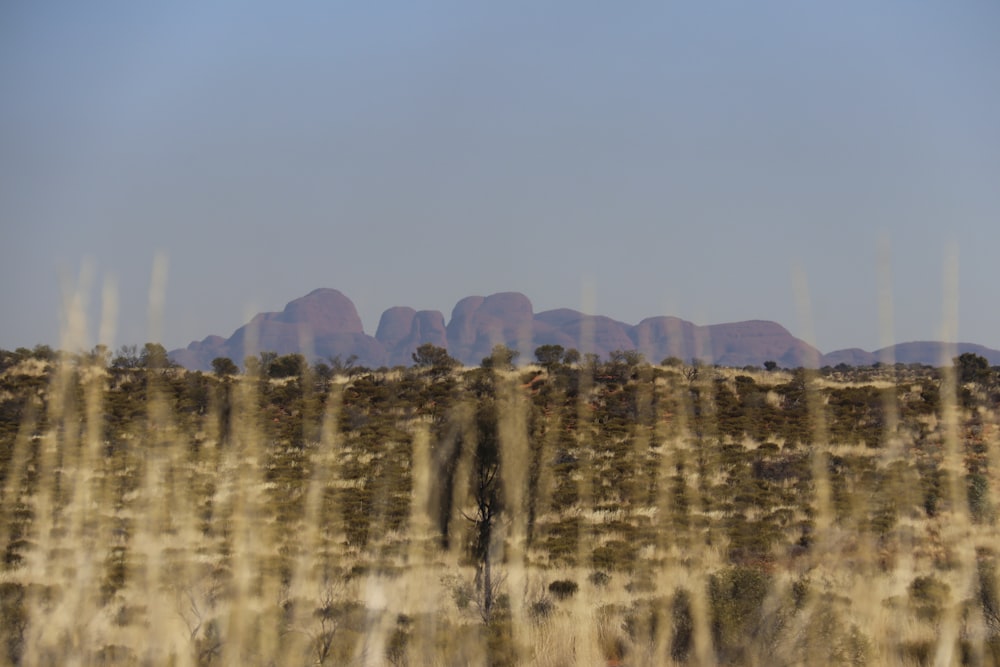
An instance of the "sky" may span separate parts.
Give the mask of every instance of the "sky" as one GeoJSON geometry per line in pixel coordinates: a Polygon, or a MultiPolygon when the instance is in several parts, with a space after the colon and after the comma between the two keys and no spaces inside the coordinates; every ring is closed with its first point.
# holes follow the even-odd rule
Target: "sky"
{"type": "Polygon", "coordinates": [[[13,0],[0,8],[0,349],[62,344],[67,299],[78,293],[88,317],[82,347],[160,341],[170,350],[211,334],[228,336],[258,311],[273,311],[318,287],[337,288],[353,300],[370,335],[389,306],[450,311],[462,297],[520,290],[538,311],[566,306],[635,324],[646,316],[675,315],[702,325],[762,318],[777,321],[826,352],[851,346],[874,350],[885,343],[948,338],[1000,347],[1000,8],[996,0],[845,2],[425,2],[69,2],[13,0]]]}

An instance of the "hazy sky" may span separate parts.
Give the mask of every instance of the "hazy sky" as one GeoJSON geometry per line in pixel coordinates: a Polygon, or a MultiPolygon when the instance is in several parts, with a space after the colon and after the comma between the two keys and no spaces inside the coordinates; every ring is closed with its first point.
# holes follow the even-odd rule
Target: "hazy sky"
{"type": "Polygon", "coordinates": [[[958,339],[1000,347],[1000,2],[951,2],[465,2],[59,2],[14,0],[0,4],[0,348],[59,342],[61,296],[90,264],[91,345],[97,336],[102,284],[118,286],[116,345],[148,340],[151,269],[159,252],[168,259],[161,341],[170,349],[211,334],[230,335],[253,311],[274,310],[318,287],[337,287],[354,301],[371,335],[383,310],[397,304],[449,312],[461,296],[521,290],[539,311],[561,306],[589,310],[631,323],[666,313],[704,324],[754,319],[776,320],[801,337],[811,329],[821,350],[880,346],[880,269],[891,280],[893,336],[898,342],[941,337],[947,248],[958,249],[958,339]],[[801,317],[794,276],[804,276],[812,317],[801,317]]]}

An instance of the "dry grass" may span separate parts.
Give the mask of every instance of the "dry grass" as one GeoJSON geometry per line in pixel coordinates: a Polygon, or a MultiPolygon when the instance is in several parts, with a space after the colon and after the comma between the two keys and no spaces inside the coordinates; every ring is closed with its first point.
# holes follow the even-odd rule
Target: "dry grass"
{"type": "MultiPolygon", "coordinates": [[[[101,428],[108,375],[99,367],[77,375],[69,363],[52,371],[45,410],[30,412],[12,446],[1,496],[0,545],[9,546],[21,511],[31,511],[19,551],[24,560],[0,570],[7,642],[3,660],[32,664],[137,664],[540,665],[912,665],[995,664],[1000,618],[989,616],[998,583],[988,565],[1000,550],[995,521],[974,521],[961,480],[967,469],[959,426],[972,415],[960,413],[955,392],[943,391],[940,411],[909,418],[936,450],[943,479],[940,508],[930,515],[914,499],[918,478],[913,437],[900,429],[886,435],[895,446],[876,449],[852,442],[829,441],[823,390],[848,386],[894,387],[890,381],[840,383],[827,379],[808,383],[810,487],[795,503],[771,501],[736,512],[708,494],[731,483],[722,466],[698,471],[697,460],[716,453],[695,437],[690,394],[673,380],[649,383],[658,400],[684,408],[656,425],[627,456],[644,456],[654,464],[655,499],[612,507],[591,504],[595,473],[608,470],[629,438],[607,438],[603,452],[591,439],[602,437],[586,403],[601,397],[596,388],[583,387],[577,414],[577,503],[554,509],[542,498],[535,529],[543,534],[564,521],[579,522],[568,560],[526,540],[530,450],[528,391],[517,372],[497,373],[504,512],[489,557],[495,569],[499,610],[486,614],[475,568],[456,545],[441,549],[431,508],[437,482],[429,418],[409,421],[409,517],[393,530],[374,521],[370,538],[362,546],[346,540],[338,492],[362,491],[366,480],[345,477],[345,466],[382,466],[384,451],[365,449],[338,423],[342,398],[352,381],[339,377],[326,396],[319,439],[292,468],[303,473],[297,518],[283,523],[271,503],[289,483],[269,476],[268,457],[298,455],[294,447],[276,448],[263,437],[256,379],[236,379],[228,442],[219,435],[220,407],[189,429],[154,386],[144,412],[128,425],[130,447],[107,456],[101,428]],[[734,519],[762,526],[780,510],[788,516],[765,559],[733,563],[734,519]],[[600,572],[591,564],[597,548],[618,549],[632,559],[600,572]],[[896,518],[880,532],[870,527],[870,515],[888,502],[896,518]],[[575,593],[559,599],[548,587],[557,580],[578,583],[575,593]],[[840,477],[830,461],[846,461],[871,471],[840,477]],[[634,543],[641,528],[653,536],[634,543]]],[[[988,404],[976,413],[986,450],[985,478],[992,498],[997,494],[997,414],[988,404]]],[[[770,387],[792,379],[791,374],[714,369],[733,388],[738,374],[770,387]]],[[[716,439],[712,447],[735,443],[743,457],[770,453],[749,436],[716,439]]],[[[453,523],[472,510],[469,499],[456,493],[453,523]]],[[[780,409],[787,399],[769,388],[765,404],[780,409]]],[[[13,372],[40,378],[38,364],[23,364],[13,372]]],[[[796,445],[775,437],[778,454],[795,453],[796,445]]],[[[793,490],[795,478],[774,483],[770,492],[793,490]]],[[[468,462],[457,461],[458,475],[469,475],[468,462]]],[[[385,450],[404,444],[385,440],[385,450]]]]}

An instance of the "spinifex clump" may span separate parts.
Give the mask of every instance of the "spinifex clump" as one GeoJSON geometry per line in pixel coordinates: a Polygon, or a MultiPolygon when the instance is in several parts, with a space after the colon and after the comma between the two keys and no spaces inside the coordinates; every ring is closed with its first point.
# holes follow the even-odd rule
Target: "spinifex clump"
{"type": "Polygon", "coordinates": [[[7,664],[314,664],[417,665],[996,664],[1000,655],[996,512],[998,374],[993,370],[963,378],[961,369],[902,366],[782,371],[649,363],[623,351],[605,359],[542,352],[539,365],[513,366],[514,355],[501,347],[479,368],[455,368],[444,353],[421,367],[378,369],[313,367],[296,355],[259,355],[244,373],[220,362],[212,375],[173,367],[151,345],[141,355],[63,354],[40,348],[0,356],[0,550],[0,662],[7,664]]]}

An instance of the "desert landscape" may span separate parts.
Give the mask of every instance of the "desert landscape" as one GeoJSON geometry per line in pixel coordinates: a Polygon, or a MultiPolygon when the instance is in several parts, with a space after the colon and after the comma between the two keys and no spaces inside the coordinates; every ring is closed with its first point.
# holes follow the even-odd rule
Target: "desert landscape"
{"type": "Polygon", "coordinates": [[[531,360],[500,344],[477,366],[465,366],[429,342],[418,347],[409,366],[370,369],[335,359],[310,363],[300,354],[261,353],[240,368],[219,358],[212,372],[189,371],[171,363],[161,345],[67,354],[43,346],[2,353],[0,368],[0,548],[0,636],[5,664],[623,665],[994,664],[1000,657],[1000,591],[997,587],[996,477],[998,373],[984,358],[967,352],[943,367],[904,363],[793,369],[713,366],[672,357],[651,363],[632,350],[583,355],[555,344],[540,346],[531,360]]]}
{"type": "Polygon", "coordinates": [[[0,666],[341,667],[1000,667],[1000,123],[1000,2],[407,2],[10,2],[0,7],[0,666]]]}

